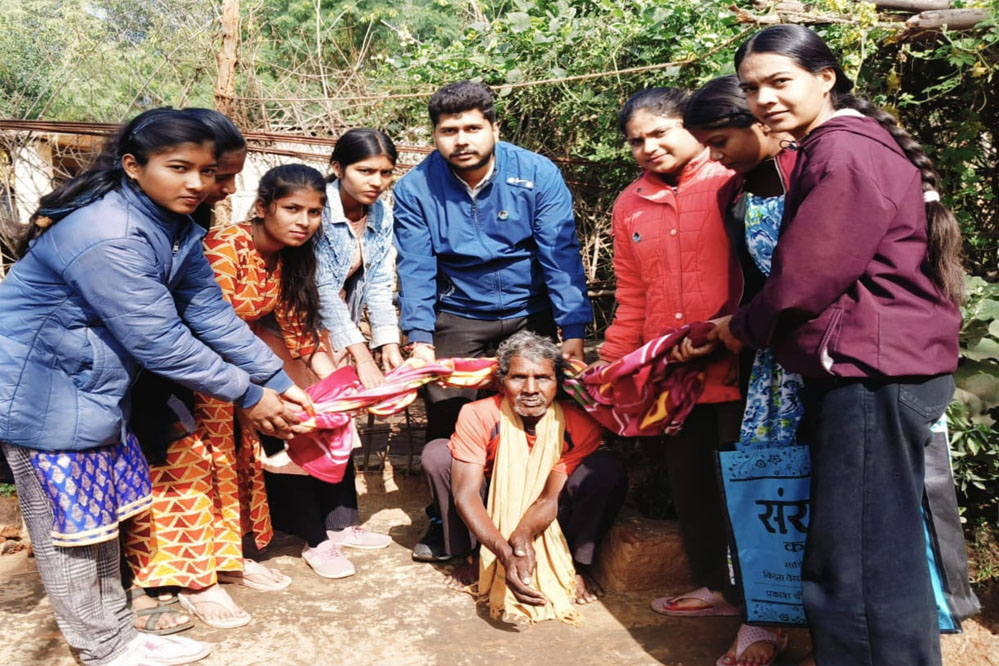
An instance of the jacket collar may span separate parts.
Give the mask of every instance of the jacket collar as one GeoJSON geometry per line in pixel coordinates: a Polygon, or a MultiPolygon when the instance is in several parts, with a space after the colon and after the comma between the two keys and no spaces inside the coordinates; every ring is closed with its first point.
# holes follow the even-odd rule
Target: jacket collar
{"type": "MultiPolygon", "coordinates": [[[[474,190],[476,195],[494,182],[500,172],[503,160],[501,146],[502,142],[498,141],[494,143],[493,162],[492,168],[474,190]]],[[[443,157],[438,150],[434,152],[436,156],[448,173],[453,183],[460,187],[464,191],[470,194],[472,189],[455,172],[447,161],[443,157]]]]}
{"type": "Polygon", "coordinates": [[[807,153],[811,145],[827,134],[835,132],[844,132],[863,137],[881,144],[893,152],[905,158],[905,154],[888,131],[883,128],[875,119],[864,115],[853,109],[842,109],[837,111],[826,121],[816,128],[798,143],[797,147],[807,153]]]}
{"type": "Polygon", "coordinates": [[[653,202],[661,202],[665,199],[674,195],[675,191],[680,189],[697,176],[701,169],[710,163],[710,150],[706,149],[689,161],[686,166],[682,169],[675,188],[668,184],[652,171],[646,170],[639,180],[639,185],[635,190],[638,196],[653,202]]]}

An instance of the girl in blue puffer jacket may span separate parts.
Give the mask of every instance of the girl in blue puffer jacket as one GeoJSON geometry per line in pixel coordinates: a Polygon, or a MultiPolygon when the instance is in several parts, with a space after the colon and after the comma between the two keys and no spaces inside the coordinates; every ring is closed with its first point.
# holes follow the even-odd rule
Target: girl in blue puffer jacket
{"type": "Polygon", "coordinates": [[[155,109],[136,116],[109,142],[92,167],[43,198],[17,251],[20,258],[0,287],[0,446],[14,471],[20,503],[33,544],[39,570],[63,634],[85,664],[175,664],[198,660],[209,653],[205,644],[177,637],[137,636],[119,579],[118,523],[149,507],[149,471],[135,440],[123,427],[128,413],[127,389],[141,366],[199,392],[238,403],[258,430],[287,437],[297,422],[294,411],[312,409],[308,397],[283,373],[281,361],[258,339],[225,302],[201,249],[202,230],[190,218],[213,182],[217,159],[210,128],[173,109],[155,109]]]}

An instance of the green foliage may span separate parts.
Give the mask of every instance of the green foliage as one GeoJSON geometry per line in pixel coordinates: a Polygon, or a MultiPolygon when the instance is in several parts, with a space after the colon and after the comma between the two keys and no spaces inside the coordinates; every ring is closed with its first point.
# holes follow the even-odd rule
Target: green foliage
{"type": "Polygon", "coordinates": [[[878,51],[878,58],[870,60],[862,75],[870,95],[879,103],[896,112],[902,122],[923,144],[944,177],[943,198],[959,217],[964,235],[969,273],[996,280],[999,267],[999,97],[999,5],[992,3],[990,17],[972,33],[941,32],[928,34],[916,41],[884,44],[878,51]]]}
{"type": "Polygon", "coordinates": [[[16,496],[16,488],[14,484],[6,483],[0,483],[0,497],[11,497],[16,496]]]}
{"type": "Polygon", "coordinates": [[[961,332],[961,365],[955,377],[958,388],[954,401],[948,410],[954,472],[963,507],[974,518],[986,517],[995,521],[999,507],[999,285],[973,276],[967,280],[968,297],[963,309],[964,317],[961,332]]]}
{"type": "MultiPolygon", "coordinates": [[[[713,77],[731,72],[734,49],[753,28],[738,21],[730,0],[259,0],[243,4],[237,118],[244,127],[333,134],[351,125],[385,128],[401,143],[430,143],[425,97],[442,84],[467,77],[496,86],[503,138],[560,159],[574,197],[588,278],[610,288],[610,208],[614,197],[638,174],[615,127],[617,111],[628,96],[644,87],[666,85],[694,88],[713,77]]],[[[955,5],[988,7],[990,17],[971,32],[928,31],[899,40],[899,30],[888,29],[872,4],[845,0],[815,0],[809,11],[840,16],[838,22],[814,27],[840,56],[858,91],[898,115],[901,122],[926,148],[944,178],[940,192],[962,222],[969,273],[990,280],[971,279],[965,314],[958,399],[950,409],[956,475],[969,511],[994,510],[999,492],[999,371],[999,166],[999,2],[964,0],[955,5]]],[[[129,0],[8,0],[0,17],[0,113],[6,117],[115,121],[154,104],[211,105],[221,0],[173,0],[169,3],[136,3],[129,0]]],[[[597,336],[611,314],[610,298],[597,303],[597,336]]],[[[760,11],[747,0],[735,4],[749,13],[760,11]]]]}
{"type": "Polygon", "coordinates": [[[204,55],[213,53],[215,36],[213,7],[198,0],[179,0],[168,3],[136,3],[124,0],[9,0],[0,16],[0,106],[3,117],[114,121],[127,117],[145,108],[167,104],[182,106],[196,103],[210,106],[215,67],[206,68],[204,55]]]}

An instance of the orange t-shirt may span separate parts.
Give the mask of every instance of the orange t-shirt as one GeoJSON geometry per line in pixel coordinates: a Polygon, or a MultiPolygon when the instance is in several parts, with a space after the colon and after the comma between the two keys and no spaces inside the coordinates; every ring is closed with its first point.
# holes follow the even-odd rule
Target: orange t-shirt
{"type": "MultiPolygon", "coordinates": [[[[449,443],[449,448],[454,459],[484,466],[486,477],[490,476],[492,464],[499,441],[499,427],[501,415],[500,405],[502,396],[496,395],[463,405],[456,424],[455,432],[449,443]]],[[[597,449],[604,438],[602,427],[581,409],[564,401],[560,401],[566,424],[562,455],[552,469],[570,475],[585,457],[597,449]]],[[[535,439],[533,435],[527,434],[528,445],[533,446],[535,439]]]]}

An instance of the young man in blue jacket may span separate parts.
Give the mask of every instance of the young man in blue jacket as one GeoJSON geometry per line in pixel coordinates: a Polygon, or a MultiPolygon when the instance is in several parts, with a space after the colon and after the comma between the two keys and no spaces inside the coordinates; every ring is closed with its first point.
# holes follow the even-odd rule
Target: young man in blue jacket
{"type": "MultiPolygon", "coordinates": [[[[546,157],[500,141],[492,92],[485,84],[463,81],[444,86],[431,97],[429,107],[436,150],[398,182],[394,190],[395,241],[397,246],[402,328],[413,346],[412,355],[432,361],[439,357],[480,357],[493,352],[500,341],[523,328],[562,341],[562,354],[568,358],[582,359],[585,327],[592,319],[569,192],[557,167],[546,157]]],[[[428,386],[426,397],[428,420],[426,440],[450,437],[461,406],[475,398],[475,392],[428,386]]],[[[419,544],[413,555],[419,559],[448,559],[432,534],[429,541],[419,544]],[[424,547],[433,543],[432,553],[424,547]]],[[[430,531],[440,526],[435,520],[430,531]]]]}

